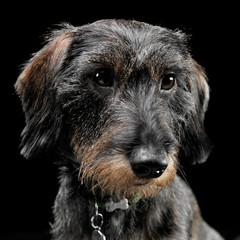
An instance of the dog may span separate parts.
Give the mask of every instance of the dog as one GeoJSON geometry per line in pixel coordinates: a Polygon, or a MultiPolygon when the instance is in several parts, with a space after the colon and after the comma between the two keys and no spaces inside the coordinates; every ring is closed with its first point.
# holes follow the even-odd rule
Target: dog
{"type": "Polygon", "coordinates": [[[209,89],[206,75],[202,67],[191,57],[187,44],[187,36],[180,31],[173,31],[166,28],[132,20],[123,20],[107,19],[75,28],[69,24],[62,24],[61,28],[50,34],[44,47],[30,59],[23,69],[15,85],[16,91],[21,99],[26,120],[26,125],[22,133],[22,148],[21,153],[26,159],[52,154],[59,167],[59,182],[60,186],[53,209],[54,221],[51,225],[52,239],[59,240],[100,239],[125,240],[130,239],[193,240],[219,240],[223,238],[202,219],[198,205],[193,193],[177,173],[182,164],[197,164],[205,162],[209,155],[210,149],[209,141],[204,129],[204,118],[209,98],[209,89]]]}

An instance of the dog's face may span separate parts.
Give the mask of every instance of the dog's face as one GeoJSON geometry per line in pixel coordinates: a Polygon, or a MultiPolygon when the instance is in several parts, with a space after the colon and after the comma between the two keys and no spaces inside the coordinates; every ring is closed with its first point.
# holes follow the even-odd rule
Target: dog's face
{"type": "Polygon", "coordinates": [[[16,89],[21,98],[26,116],[26,126],[22,134],[23,140],[22,154],[28,158],[52,147],[59,141],[65,141],[65,146],[70,146],[80,164],[79,177],[94,190],[97,186],[105,193],[111,195],[126,196],[133,195],[137,192],[146,196],[155,195],[159,190],[173,179],[176,173],[178,159],[195,163],[204,162],[208,155],[208,141],[204,131],[203,122],[209,96],[209,90],[202,69],[191,57],[186,46],[185,36],[178,32],[174,32],[160,27],[134,21],[114,20],[106,20],[76,28],[67,25],[60,31],[55,33],[46,46],[31,59],[20,76],[16,84],[16,89]]]}

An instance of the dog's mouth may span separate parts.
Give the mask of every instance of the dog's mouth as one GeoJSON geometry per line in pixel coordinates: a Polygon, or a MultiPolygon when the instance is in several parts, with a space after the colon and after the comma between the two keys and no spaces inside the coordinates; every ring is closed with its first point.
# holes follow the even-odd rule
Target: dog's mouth
{"type": "Polygon", "coordinates": [[[141,182],[137,182],[133,185],[139,187],[147,185],[150,181],[146,179],[142,179],[142,181],[141,182]]]}
{"type": "Polygon", "coordinates": [[[149,183],[138,183],[134,185],[137,186],[143,186],[149,183]]]}

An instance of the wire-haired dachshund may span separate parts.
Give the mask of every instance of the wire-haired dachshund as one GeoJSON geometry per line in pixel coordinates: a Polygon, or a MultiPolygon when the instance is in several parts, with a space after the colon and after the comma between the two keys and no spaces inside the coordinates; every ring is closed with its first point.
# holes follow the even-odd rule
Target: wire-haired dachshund
{"type": "Polygon", "coordinates": [[[174,240],[219,240],[223,238],[202,219],[197,202],[191,190],[177,174],[180,164],[191,163],[203,163],[208,157],[210,148],[208,139],[205,133],[203,121],[209,98],[209,89],[204,71],[192,58],[187,47],[187,38],[182,32],[151,25],[142,22],[122,20],[103,20],[79,27],[66,24],[49,36],[47,44],[26,64],[15,86],[21,99],[26,119],[26,125],[22,133],[22,154],[27,158],[39,157],[51,153],[60,170],[60,188],[56,198],[53,211],[54,221],[51,227],[52,238],[56,240],[104,239],[111,240],[143,239],[174,240]]]}

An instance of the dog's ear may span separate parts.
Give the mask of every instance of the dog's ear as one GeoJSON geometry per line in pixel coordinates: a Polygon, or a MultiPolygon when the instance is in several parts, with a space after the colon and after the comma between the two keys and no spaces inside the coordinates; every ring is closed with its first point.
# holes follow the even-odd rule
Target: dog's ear
{"type": "Polygon", "coordinates": [[[33,57],[26,65],[19,77],[15,85],[16,91],[21,99],[25,116],[26,125],[22,133],[22,148],[21,153],[24,157],[29,158],[37,156],[41,152],[52,147],[58,138],[61,127],[61,109],[57,95],[56,87],[57,81],[57,76],[61,70],[67,50],[72,40],[71,32],[65,32],[51,40],[37,53],[33,57]]]}
{"type": "Polygon", "coordinates": [[[183,135],[181,144],[182,146],[182,151],[180,151],[180,157],[182,156],[183,160],[191,163],[192,164],[202,163],[206,161],[210,153],[211,145],[207,135],[206,134],[204,126],[204,121],[205,113],[207,109],[209,98],[209,87],[207,82],[207,78],[204,71],[201,66],[197,64],[193,59],[192,62],[192,72],[190,81],[191,95],[192,93],[193,109],[187,117],[186,122],[183,126],[183,132],[182,130],[183,135]]]}

